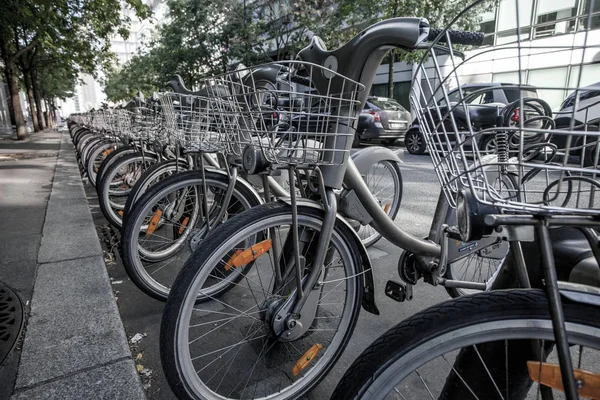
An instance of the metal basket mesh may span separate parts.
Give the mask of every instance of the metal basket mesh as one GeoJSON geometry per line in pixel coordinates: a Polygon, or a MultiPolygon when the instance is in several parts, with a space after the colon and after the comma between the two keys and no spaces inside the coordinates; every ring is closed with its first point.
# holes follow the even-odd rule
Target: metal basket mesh
{"type": "Polygon", "coordinates": [[[222,134],[221,139],[225,145],[225,153],[240,157],[245,148],[249,146],[259,149],[265,160],[275,165],[291,164],[305,166],[338,165],[346,161],[353,137],[344,127],[355,126],[357,119],[356,109],[360,103],[356,98],[363,86],[321,66],[297,61],[288,61],[261,65],[210,78],[204,82],[204,89],[212,104],[214,115],[212,120],[222,134]],[[325,77],[330,81],[327,90],[318,92],[312,84],[316,78],[325,77]]]}
{"type": "Polygon", "coordinates": [[[583,26],[580,31],[563,37],[533,40],[523,36],[515,43],[472,50],[463,56],[452,49],[450,35],[445,35],[446,44],[434,43],[416,69],[410,97],[412,111],[416,114],[421,132],[443,190],[450,204],[455,208],[458,191],[468,189],[478,201],[513,212],[600,215],[600,170],[599,165],[600,139],[600,87],[589,86],[589,77],[584,76],[585,68],[600,46],[591,41],[590,33],[583,26]],[[571,77],[563,83],[536,75],[540,57],[561,57],[570,65],[571,77]],[[499,63],[512,64],[517,70],[512,81],[484,81],[481,72],[499,68],[499,63]]]}

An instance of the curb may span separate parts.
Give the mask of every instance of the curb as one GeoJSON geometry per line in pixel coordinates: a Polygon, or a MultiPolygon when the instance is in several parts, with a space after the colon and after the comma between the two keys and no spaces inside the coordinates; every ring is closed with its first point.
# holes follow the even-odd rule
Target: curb
{"type": "Polygon", "coordinates": [[[84,398],[145,399],[145,394],[131,355],[124,329],[108,277],[100,244],[88,205],[73,147],[68,132],[63,132],[52,188],[46,214],[38,256],[39,265],[31,304],[31,314],[28,321],[14,394],[10,399],[80,399],[84,398]]]}

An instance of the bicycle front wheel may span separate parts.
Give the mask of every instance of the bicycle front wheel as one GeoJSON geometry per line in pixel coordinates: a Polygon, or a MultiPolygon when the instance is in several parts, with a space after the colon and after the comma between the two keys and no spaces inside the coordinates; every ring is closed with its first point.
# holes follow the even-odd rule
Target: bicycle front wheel
{"type": "MultiPolygon", "coordinates": [[[[180,399],[266,398],[273,399],[297,399],[321,381],[334,364],[347,344],[356,323],[360,309],[363,286],[362,276],[356,276],[361,261],[358,241],[351,230],[340,221],[336,222],[329,248],[321,283],[316,314],[307,332],[291,342],[273,335],[271,327],[274,310],[296,289],[294,268],[288,268],[294,259],[291,244],[292,211],[289,205],[282,203],[268,203],[254,208],[231,219],[214,231],[184,265],[173,286],[166,305],[161,326],[161,359],[166,376],[172,389],[180,399]],[[252,254],[253,261],[246,259],[246,264],[238,263],[237,256],[245,258],[245,254],[252,254]],[[282,282],[276,283],[275,267],[282,269],[282,282]],[[198,304],[199,297],[206,301],[198,304]]],[[[302,275],[312,268],[311,252],[317,242],[323,219],[323,210],[298,206],[298,219],[301,256],[306,260],[302,275]]]]}
{"type": "MultiPolygon", "coordinates": [[[[546,296],[543,291],[530,289],[487,292],[458,298],[430,308],[409,318],[387,332],[367,348],[348,370],[336,388],[332,399],[441,399],[448,400],[471,399],[548,399],[547,389],[536,383],[546,365],[540,366],[540,358],[552,368],[558,368],[553,328],[546,296]]],[[[570,348],[574,368],[600,373],[600,319],[589,317],[598,314],[598,307],[564,300],[563,305],[570,348]]],[[[564,394],[554,390],[554,398],[564,398],[564,394]]]]}

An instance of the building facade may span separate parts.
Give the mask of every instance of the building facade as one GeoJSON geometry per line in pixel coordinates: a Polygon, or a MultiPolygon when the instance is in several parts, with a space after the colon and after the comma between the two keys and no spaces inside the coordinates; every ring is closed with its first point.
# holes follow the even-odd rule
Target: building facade
{"type": "MultiPolygon", "coordinates": [[[[571,46],[578,47],[586,40],[588,45],[597,46],[600,42],[600,0],[519,0],[519,7],[517,11],[515,0],[501,0],[496,9],[484,15],[481,24],[481,30],[485,33],[484,46],[465,54],[466,59],[471,59],[461,71],[461,84],[493,82],[530,84],[538,87],[538,95],[550,104],[553,109],[557,108],[568,94],[570,88],[586,86],[600,81],[600,49],[592,47],[587,51],[575,50],[563,50],[571,46]],[[521,27],[517,33],[516,13],[518,12],[521,27]],[[521,41],[521,58],[516,45],[519,37],[521,41]],[[562,47],[562,50],[552,51],[551,47],[562,47]],[[586,34],[584,30],[589,25],[591,30],[586,34]],[[591,18],[588,11],[593,3],[591,18]],[[519,82],[519,69],[522,73],[519,82]]],[[[394,97],[407,107],[413,67],[404,63],[396,63],[394,70],[394,97]]],[[[371,93],[378,96],[387,96],[388,65],[383,65],[379,68],[371,93]]]]}

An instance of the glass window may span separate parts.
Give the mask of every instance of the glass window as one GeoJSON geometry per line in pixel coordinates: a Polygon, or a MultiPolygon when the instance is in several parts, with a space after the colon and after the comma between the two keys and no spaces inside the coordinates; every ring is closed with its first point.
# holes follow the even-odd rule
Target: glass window
{"type": "Polygon", "coordinates": [[[387,84],[378,84],[372,86],[372,95],[375,96],[383,97],[387,96],[387,92],[388,86],[387,84]]]}
{"type": "Polygon", "coordinates": [[[377,107],[384,110],[401,111],[406,111],[396,100],[383,97],[380,97],[376,98],[370,98],[367,102],[371,103],[377,107]]]}
{"type": "Polygon", "coordinates": [[[549,104],[552,109],[559,108],[564,99],[566,94],[564,88],[567,81],[567,67],[559,67],[561,68],[556,68],[533,70],[529,70],[529,76],[528,83],[537,87],[538,96],[549,104]]]}
{"type": "Polygon", "coordinates": [[[501,33],[497,35],[496,44],[498,45],[517,42],[521,41],[529,40],[530,32],[530,28],[523,28],[519,30],[519,34],[517,34],[517,30],[513,30],[501,33]]]}
{"type": "Polygon", "coordinates": [[[575,25],[575,19],[568,20],[569,18],[574,17],[577,13],[577,8],[575,0],[545,0],[543,1],[538,1],[538,7],[537,11],[536,24],[543,24],[535,28],[535,36],[540,37],[564,33],[573,32],[575,25]]]}
{"type": "Polygon", "coordinates": [[[586,29],[588,24],[588,15],[590,11],[590,5],[593,4],[592,13],[596,13],[596,15],[592,16],[591,21],[591,25],[589,29],[595,29],[600,28],[600,12],[600,0],[585,0],[584,14],[580,20],[580,26],[582,29],[586,29]]]}
{"type": "Polygon", "coordinates": [[[411,86],[411,81],[404,82],[394,82],[393,96],[396,101],[406,109],[410,109],[410,102],[409,98],[411,86]]]}
{"type": "Polygon", "coordinates": [[[502,31],[511,29],[515,29],[519,27],[529,26],[531,23],[531,19],[533,0],[501,0],[499,5],[498,26],[498,31],[502,31]],[[518,18],[519,20],[517,25],[517,2],[518,4],[518,18]]]}
{"type": "Polygon", "coordinates": [[[597,83],[600,79],[600,62],[595,64],[584,65],[581,71],[581,79],[580,83],[579,81],[580,66],[572,66],[570,75],[568,87],[571,88],[585,87],[597,83]]]}

